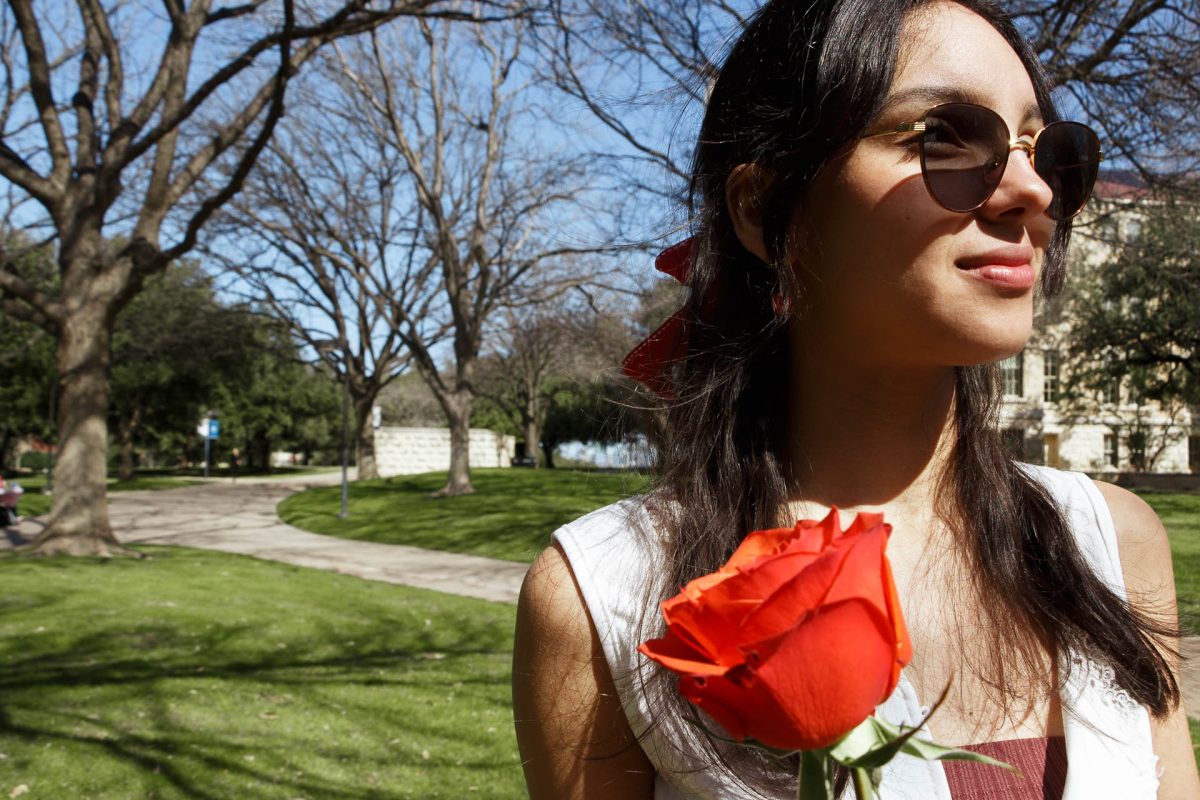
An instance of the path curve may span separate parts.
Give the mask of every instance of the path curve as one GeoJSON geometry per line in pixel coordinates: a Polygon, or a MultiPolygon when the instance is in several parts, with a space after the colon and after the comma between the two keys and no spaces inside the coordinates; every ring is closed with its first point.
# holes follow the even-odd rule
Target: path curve
{"type": "MultiPolygon", "coordinates": [[[[168,490],[110,493],[110,518],[121,542],[186,546],[234,553],[357,576],[361,578],[455,594],[489,601],[516,602],[527,564],[405,546],[351,540],[310,533],[281,522],[276,513],[277,504],[292,493],[311,487],[335,485],[340,481],[340,472],[296,476],[244,479],[235,484],[225,480],[168,490]]],[[[1187,637],[1183,642],[1182,686],[1190,716],[1200,719],[1200,637],[1187,637]]],[[[44,523],[37,518],[25,521],[15,530],[26,540],[34,538],[44,523]]]]}
{"type": "MultiPolygon", "coordinates": [[[[110,521],[121,543],[177,545],[227,552],[338,572],[368,579],[444,592],[490,601],[515,602],[528,565],[468,555],[338,538],[307,532],[281,522],[275,511],[279,502],[294,492],[316,486],[336,485],[341,479],[338,472],[276,478],[243,479],[234,484],[225,479],[169,490],[114,492],[109,494],[110,521]]],[[[17,531],[26,541],[36,536],[45,522],[36,518],[22,522],[17,531]]]]}

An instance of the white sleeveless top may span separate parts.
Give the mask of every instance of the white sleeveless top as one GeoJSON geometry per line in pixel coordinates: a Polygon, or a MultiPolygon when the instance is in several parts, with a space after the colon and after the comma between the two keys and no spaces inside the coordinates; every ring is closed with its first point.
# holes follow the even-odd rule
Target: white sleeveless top
{"type": "MultiPolygon", "coordinates": [[[[723,800],[755,797],[716,770],[692,763],[659,727],[652,726],[649,705],[637,679],[639,670],[648,675],[649,661],[636,651],[647,606],[646,586],[661,573],[660,537],[641,497],[604,507],[555,531],[554,538],[565,553],[588,608],[630,725],[657,771],[654,800],[723,800]]],[[[1148,712],[1115,683],[1112,668],[1071,653],[1063,666],[1070,676],[1062,694],[1068,773],[1062,800],[1093,800],[1097,798],[1148,799],[1156,797],[1158,780],[1148,712]]],[[[1120,597],[1125,597],[1115,526],[1104,498],[1086,475],[1030,466],[1027,470],[1063,508],[1083,556],[1120,597]]],[[[942,765],[901,754],[884,768],[879,800],[952,800],[942,765]]],[[[918,726],[928,712],[903,672],[894,693],[875,712],[882,718],[896,725],[918,726]]]]}

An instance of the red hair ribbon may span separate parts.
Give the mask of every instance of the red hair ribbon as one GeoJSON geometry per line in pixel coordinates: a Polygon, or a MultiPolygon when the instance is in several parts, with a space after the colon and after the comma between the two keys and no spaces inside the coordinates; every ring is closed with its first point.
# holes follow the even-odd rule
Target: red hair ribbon
{"type": "MultiPolygon", "coordinates": [[[[663,399],[670,401],[677,397],[669,374],[672,367],[687,356],[687,331],[683,309],[674,314],[629,353],[623,361],[623,371],[626,376],[642,384],[663,399]]],[[[662,251],[655,260],[655,268],[682,284],[686,283],[692,267],[693,239],[690,237],[662,251]]]]}

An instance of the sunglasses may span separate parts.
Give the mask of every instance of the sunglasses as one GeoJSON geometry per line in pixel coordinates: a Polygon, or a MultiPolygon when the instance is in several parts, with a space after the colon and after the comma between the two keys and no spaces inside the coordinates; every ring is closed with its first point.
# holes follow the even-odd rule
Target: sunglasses
{"type": "Polygon", "coordinates": [[[979,208],[991,197],[1001,182],[1012,149],[1024,149],[1037,175],[1052,189],[1052,199],[1045,213],[1054,220],[1066,220],[1078,214],[1089,199],[1097,177],[1102,154],[1098,137],[1091,128],[1081,123],[1064,121],[1054,122],[1041,129],[1031,141],[1024,137],[1013,139],[1003,118],[990,109],[975,104],[954,102],[931,107],[918,121],[900,125],[890,130],[861,137],[865,139],[908,132],[921,133],[918,140],[923,178],[930,196],[946,210],[965,213],[979,208]]]}

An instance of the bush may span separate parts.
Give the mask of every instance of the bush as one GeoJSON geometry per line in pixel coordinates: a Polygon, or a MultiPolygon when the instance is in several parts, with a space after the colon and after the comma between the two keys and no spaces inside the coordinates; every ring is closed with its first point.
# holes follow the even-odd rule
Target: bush
{"type": "Polygon", "coordinates": [[[20,470],[44,473],[49,469],[50,463],[49,454],[35,451],[27,451],[18,458],[17,467],[20,470]]]}

